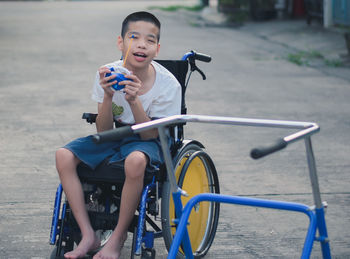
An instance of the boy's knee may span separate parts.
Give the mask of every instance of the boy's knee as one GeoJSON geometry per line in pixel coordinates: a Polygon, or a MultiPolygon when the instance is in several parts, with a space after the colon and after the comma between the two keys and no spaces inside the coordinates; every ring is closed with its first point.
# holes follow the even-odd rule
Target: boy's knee
{"type": "Polygon", "coordinates": [[[59,167],[63,166],[67,164],[72,164],[77,165],[79,161],[78,160],[73,153],[69,150],[64,148],[61,148],[56,151],[56,166],[59,167]]]}
{"type": "Polygon", "coordinates": [[[56,152],[56,161],[59,162],[63,160],[73,159],[73,155],[74,156],[71,151],[68,150],[64,148],[59,148],[56,152]]]}
{"type": "Polygon", "coordinates": [[[143,153],[138,151],[134,151],[136,152],[133,152],[126,158],[125,163],[125,171],[126,177],[133,178],[138,178],[142,177],[143,179],[144,172],[147,165],[148,160],[147,156],[143,153]]]}

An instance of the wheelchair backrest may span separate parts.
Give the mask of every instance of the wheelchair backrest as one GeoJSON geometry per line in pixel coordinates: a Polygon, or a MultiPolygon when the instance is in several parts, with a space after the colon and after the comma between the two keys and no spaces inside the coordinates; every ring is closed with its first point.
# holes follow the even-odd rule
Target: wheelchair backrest
{"type": "MultiPolygon", "coordinates": [[[[186,86],[186,81],[188,69],[188,61],[186,60],[155,60],[155,61],[163,66],[171,72],[176,78],[179,82],[181,86],[182,91],[181,104],[181,114],[187,114],[187,109],[185,101],[186,86]]],[[[173,136],[175,135],[174,130],[171,131],[171,135],[180,142],[183,138],[183,125],[179,125],[178,127],[177,125],[177,137],[173,136]]]]}
{"type": "Polygon", "coordinates": [[[186,80],[188,69],[188,61],[186,60],[155,60],[155,61],[163,66],[168,70],[174,75],[181,85],[182,90],[181,109],[181,114],[186,114],[187,112],[185,101],[186,84],[186,80]]]}

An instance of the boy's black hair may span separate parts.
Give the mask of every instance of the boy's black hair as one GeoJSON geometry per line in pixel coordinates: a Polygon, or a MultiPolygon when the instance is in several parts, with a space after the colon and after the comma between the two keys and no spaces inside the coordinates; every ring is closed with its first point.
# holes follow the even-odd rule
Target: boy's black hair
{"type": "Polygon", "coordinates": [[[160,36],[160,31],[161,25],[159,20],[152,14],[148,12],[142,11],[138,12],[135,12],[128,15],[124,20],[122,24],[121,37],[122,35],[123,39],[128,29],[128,26],[130,22],[134,22],[141,21],[149,22],[155,25],[159,30],[157,37],[157,38],[159,42],[160,36]]]}

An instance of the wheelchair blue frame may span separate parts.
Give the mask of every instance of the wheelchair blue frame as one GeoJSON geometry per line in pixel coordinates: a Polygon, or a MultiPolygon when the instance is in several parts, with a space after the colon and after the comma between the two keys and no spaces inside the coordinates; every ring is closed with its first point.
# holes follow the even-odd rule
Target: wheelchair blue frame
{"type": "Polygon", "coordinates": [[[137,228],[136,241],[134,250],[134,254],[137,255],[141,255],[142,250],[141,246],[143,241],[145,243],[145,247],[149,249],[153,249],[154,239],[154,233],[152,232],[146,232],[145,236],[143,238],[144,229],[144,225],[146,214],[146,207],[148,195],[148,192],[152,189],[157,188],[154,177],[152,183],[146,186],[143,190],[140,203],[139,210],[139,214],[137,228]]]}
{"type": "Polygon", "coordinates": [[[288,121],[255,119],[190,115],[179,115],[132,126],[127,130],[123,129],[117,129],[101,133],[94,136],[96,142],[103,142],[105,138],[111,139],[111,136],[116,139],[129,135],[137,133],[154,128],[158,128],[160,138],[170,186],[173,196],[177,218],[174,223],[177,224],[177,229],[168,255],[168,259],[175,258],[180,245],[182,245],[186,258],[193,258],[191,244],[187,229],[188,219],[192,209],[198,202],[207,201],[267,208],[281,210],[292,211],[306,214],[310,221],[302,252],[301,258],[309,258],[311,254],[314,241],[320,241],[322,252],[324,258],[331,258],[330,247],[325,218],[324,204],[322,202],[319,187],[314,155],[311,142],[311,135],[319,131],[319,127],[316,123],[288,121]],[[168,144],[166,140],[166,127],[170,125],[182,124],[187,122],[194,122],[224,124],[244,126],[267,127],[299,129],[299,131],[280,140],[274,145],[269,147],[254,149],[251,154],[255,159],[265,156],[286,147],[290,143],[303,139],[305,140],[306,149],[310,180],[315,204],[315,208],[303,204],[288,202],[234,196],[215,194],[200,194],[190,199],[184,209],[181,200],[181,195],[187,195],[185,191],[180,189],[177,184],[168,144]],[[319,237],[316,237],[316,229],[319,233],[319,237]]]}
{"type": "MultiPolygon", "coordinates": [[[[146,232],[143,237],[144,229],[144,225],[146,214],[146,207],[148,196],[148,192],[157,187],[157,186],[154,180],[151,184],[145,186],[143,190],[139,207],[139,214],[137,226],[137,234],[135,246],[135,255],[141,255],[141,246],[143,242],[145,244],[145,248],[152,249],[153,247],[155,235],[157,235],[152,232],[146,232]]],[[[51,228],[50,235],[50,245],[55,245],[59,228],[61,233],[64,229],[58,226],[59,223],[61,203],[63,191],[62,185],[60,183],[57,189],[54,208],[51,228]]],[[[61,222],[64,222],[65,218],[65,204],[63,204],[61,215],[61,222]]],[[[108,210],[108,208],[105,209],[108,210]]]]}
{"type": "Polygon", "coordinates": [[[57,189],[54,206],[52,221],[50,235],[50,244],[53,245],[55,244],[57,235],[59,218],[59,214],[61,206],[61,204],[63,189],[61,184],[60,183],[57,189]]]}

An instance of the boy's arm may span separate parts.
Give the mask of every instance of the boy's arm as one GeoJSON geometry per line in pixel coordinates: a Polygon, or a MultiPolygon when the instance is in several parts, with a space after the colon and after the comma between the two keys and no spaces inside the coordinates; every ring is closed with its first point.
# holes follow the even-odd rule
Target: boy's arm
{"type": "MultiPolygon", "coordinates": [[[[134,75],[127,75],[126,77],[131,79],[134,81],[127,81],[121,82],[121,84],[125,84],[124,92],[126,93],[125,97],[130,106],[132,112],[134,117],[135,123],[136,124],[147,122],[151,120],[147,115],[138,96],[138,92],[142,84],[138,77],[134,75]]],[[[141,139],[147,140],[148,139],[157,138],[158,136],[158,130],[156,129],[150,129],[152,130],[144,131],[140,133],[141,139]]]]}
{"type": "Polygon", "coordinates": [[[107,82],[115,77],[114,75],[113,75],[109,77],[105,77],[105,74],[110,72],[110,70],[106,67],[102,67],[99,69],[100,83],[100,84],[104,91],[104,96],[103,101],[102,103],[98,103],[98,115],[96,119],[96,126],[97,132],[100,132],[112,129],[114,121],[113,122],[112,104],[112,100],[114,92],[109,87],[115,83],[111,82],[113,83],[109,83],[107,82]]]}
{"type": "MultiPolygon", "coordinates": [[[[138,97],[134,100],[135,101],[129,102],[130,106],[131,109],[134,116],[135,122],[135,124],[151,121],[151,120],[147,115],[144,110],[141,102],[138,97]]],[[[150,129],[152,130],[144,131],[140,133],[141,139],[147,140],[148,139],[157,138],[158,136],[158,130],[156,129],[150,129]]]]}
{"type": "Polygon", "coordinates": [[[112,105],[112,101],[109,101],[105,95],[103,102],[104,103],[98,103],[98,114],[96,118],[96,126],[97,132],[100,132],[112,129],[113,127],[113,120],[112,105]]]}

